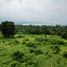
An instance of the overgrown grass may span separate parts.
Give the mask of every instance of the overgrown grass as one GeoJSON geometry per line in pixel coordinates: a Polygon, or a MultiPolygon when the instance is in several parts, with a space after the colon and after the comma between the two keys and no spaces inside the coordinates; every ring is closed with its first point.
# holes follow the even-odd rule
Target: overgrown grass
{"type": "Polygon", "coordinates": [[[46,67],[44,66],[49,67],[67,67],[67,41],[58,36],[52,35],[30,35],[18,34],[14,37],[16,38],[12,38],[6,39],[1,36],[0,37],[0,67],[46,67]]]}

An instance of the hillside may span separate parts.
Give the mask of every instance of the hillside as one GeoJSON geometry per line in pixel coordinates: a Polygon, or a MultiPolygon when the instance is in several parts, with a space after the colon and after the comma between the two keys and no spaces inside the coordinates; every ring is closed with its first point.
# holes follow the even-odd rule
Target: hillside
{"type": "Polygon", "coordinates": [[[0,34],[0,67],[67,67],[67,40],[64,39],[59,36],[55,35],[27,35],[19,33],[20,34],[16,34],[15,37],[16,38],[9,38],[7,39],[3,38],[0,34]]]}

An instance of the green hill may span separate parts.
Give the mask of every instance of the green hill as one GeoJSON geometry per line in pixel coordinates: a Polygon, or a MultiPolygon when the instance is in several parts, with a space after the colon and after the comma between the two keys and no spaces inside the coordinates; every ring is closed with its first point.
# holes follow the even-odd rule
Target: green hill
{"type": "Polygon", "coordinates": [[[17,34],[16,33],[15,38],[7,38],[9,39],[3,38],[4,37],[0,36],[0,67],[67,67],[67,40],[62,39],[60,36],[52,35],[27,35],[21,34],[17,34]]]}

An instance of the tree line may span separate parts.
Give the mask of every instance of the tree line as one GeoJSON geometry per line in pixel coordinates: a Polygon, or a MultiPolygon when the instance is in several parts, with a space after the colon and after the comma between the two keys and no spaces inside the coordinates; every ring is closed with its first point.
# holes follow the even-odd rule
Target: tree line
{"type": "Polygon", "coordinates": [[[41,25],[42,26],[36,25],[38,26],[34,25],[15,25],[14,22],[10,21],[3,21],[5,22],[1,22],[0,26],[0,30],[4,36],[5,37],[14,37],[12,36],[19,32],[25,34],[35,34],[40,35],[38,34],[51,35],[58,35],[66,39],[67,39],[67,26],[63,26],[59,25],[53,26],[41,25]]]}
{"type": "Polygon", "coordinates": [[[16,25],[16,31],[18,32],[22,32],[24,34],[35,34],[40,35],[38,34],[51,35],[57,35],[61,36],[66,39],[67,39],[67,26],[55,25],[57,26],[49,26],[43,25],[39,26],[31,25],[16,25]]]}

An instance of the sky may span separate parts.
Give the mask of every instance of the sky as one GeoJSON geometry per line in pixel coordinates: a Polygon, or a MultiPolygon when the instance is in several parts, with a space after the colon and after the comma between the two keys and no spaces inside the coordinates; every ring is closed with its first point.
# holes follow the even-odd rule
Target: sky
{"type": "Polygon", "coordinates": [[[0,0],[0,22],[5,21],[13,21],[17,24],[29,24],[44,25],[54,25],[58,24],[63,25],[67,25],[67,0],[0,0]]]}

